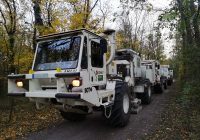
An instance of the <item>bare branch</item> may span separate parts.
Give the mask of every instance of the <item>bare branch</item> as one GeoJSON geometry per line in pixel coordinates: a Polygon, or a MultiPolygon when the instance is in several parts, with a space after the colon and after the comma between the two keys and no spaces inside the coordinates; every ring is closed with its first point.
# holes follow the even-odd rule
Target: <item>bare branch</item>
{"type": "Polygon", "coordinates": [[[89,12],[90,14],[92,12],[96,5],[99,0],[96,0],[96,1],[92,7],[89,12]]]}
{"type": "Polygon", "coordinates": [[[6,24],[7,24],[7,22],[4,14],[1,8],[0,7],[0,12],[2,17],[4,21],[3,26],[5,27],[6,31],[7,32],[8,32],[8,28],[6,24]]]}
{"type": "Polygon", "coordinates": [[[13,30],[12,28],[13,33],[16,32],[16,21],[17,23],[16,18],[16,14],[17,16],[16,9],[16,5],[15,0],[11,0],[13,1],[13,8],[14,10],[12,16],[13,14],[13,30]]]}
{"type": "MultiPolygon", "coordinates": [[[[11,29],[12,31],[13,25],[13,19],[12,10],[10,5],[8,1],[6,0],[3,1],[6,3],[6,4],[9,10],[9,15],[10,19],[11,29]]],[[[10,32],[10,31],[9,30],[9,32],[10,32]]]]}

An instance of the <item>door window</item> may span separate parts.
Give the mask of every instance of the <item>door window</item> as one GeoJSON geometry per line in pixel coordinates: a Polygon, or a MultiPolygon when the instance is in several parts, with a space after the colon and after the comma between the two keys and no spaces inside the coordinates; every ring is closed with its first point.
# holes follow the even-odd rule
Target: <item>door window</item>
{"type": "Polygon", "coordinates": [[[102,48],[101,48],[99,43],[92,41],[91,42],[91,61],[92,67],[102,68],[103,66],[103,52],[102,48]]]}
{"type": "Polygon", "coordinates": [[[87,46],[87,37],[84,37],[83,51],[82,54],[81,67],[83,69],[87,69],[88,67],[88,59],[87,46]]]}

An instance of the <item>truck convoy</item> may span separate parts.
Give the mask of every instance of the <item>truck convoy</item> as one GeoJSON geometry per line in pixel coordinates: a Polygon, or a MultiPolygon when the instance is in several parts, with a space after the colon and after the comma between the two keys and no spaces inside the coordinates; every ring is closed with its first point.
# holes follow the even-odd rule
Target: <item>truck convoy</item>
{"type": "Polygon", "coordinates": [[[135,52],[129,49],[116,50],[115,39],[115,30],[106,30],[103,37],[84,29],[79,30],[69,31],[67,32],[42,36],[37,39],[37,46],[32,67],[28,74],[12,74],[8,75],[8,96],[20,96],[29,98],[29,100],[36,103],[36,108],[41,109],[44,105],[53,104],[60,112],[61,116],[65,119],[72,121],[77,121],[82,120],[89,114],[90,114],[98,108],[98,110],[102,110],[104,116],[108,124],[115,127],[123,127],[128,123],[131,111],[139,108],[141,103],[148,104],[151,102],[152,86],[161,85],[158,76],[158,63],[153,61],[152,68],[156,70],[152,73],[155,77],[151,78],[150,73],[144,73],[148,66],[143,61],[141,66],[141,57],[135,52]],[[110,56],[108,60],[106,60],[107,46],[110,46],[110,56]],[[23,84],[28,82],[30,87],[26,88],[23,84]]]}

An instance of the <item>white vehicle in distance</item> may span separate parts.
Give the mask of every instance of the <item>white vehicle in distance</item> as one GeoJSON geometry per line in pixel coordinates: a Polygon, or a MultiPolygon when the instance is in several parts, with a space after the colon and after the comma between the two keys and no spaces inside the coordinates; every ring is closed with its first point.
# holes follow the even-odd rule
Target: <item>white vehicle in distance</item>
{"type": "Polygon", "coordinates": [[[155,93],[162,93],[164,90],[164,81],[162,81],[160,74],[160,63],[156,60],[144,60],[141,62],[142,66],[142,77],[150,80],[151,85],[155,93]]]}

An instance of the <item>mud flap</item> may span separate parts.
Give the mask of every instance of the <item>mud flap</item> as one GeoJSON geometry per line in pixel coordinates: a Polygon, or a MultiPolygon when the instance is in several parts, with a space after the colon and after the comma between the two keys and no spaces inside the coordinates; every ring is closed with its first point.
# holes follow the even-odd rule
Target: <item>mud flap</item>
{"type": "Polygon", "coordinates": [[[144,85],[138,85],[134,87],[134,92],[137,93],[144,93],[144,85]]]}
{"type": "Polygon", "coordinates": [[[96,90],[94,87],[88,87],[90,88],[85,88],[82,95],[81,94],[81,99],[82,99],[90,103],[95,105],[96,106],[100,106],[99,98],[96,90]]]}

